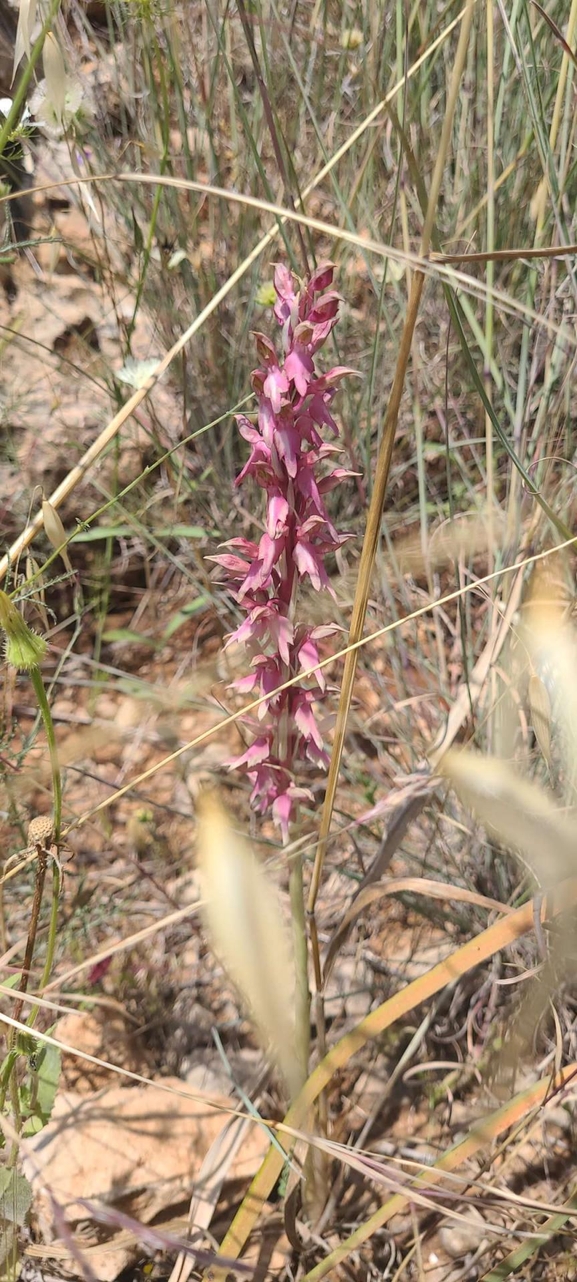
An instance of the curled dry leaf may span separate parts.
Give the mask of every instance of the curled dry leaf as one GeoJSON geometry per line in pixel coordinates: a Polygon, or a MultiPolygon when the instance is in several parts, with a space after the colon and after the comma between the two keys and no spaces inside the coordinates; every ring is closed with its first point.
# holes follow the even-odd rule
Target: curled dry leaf
{"type": "Polygon", "coordinates": [[[251,1012],[263,1043],[271,1048],[291,1094],[298,1090],[299,1076],[295,1052],[294,997],[294,966],[279,902],[274,889],[252,850],[233,829],[226,814],[213,794],[204,797],[199,807],[198,859],[205,902],[204,915],[210,939],[215,951],[251,1012]]]}

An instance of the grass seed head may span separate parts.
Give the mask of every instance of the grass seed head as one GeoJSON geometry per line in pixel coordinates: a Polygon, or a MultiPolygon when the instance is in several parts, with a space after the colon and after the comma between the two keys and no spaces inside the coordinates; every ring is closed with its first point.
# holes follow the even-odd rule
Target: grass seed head
{"type": "Polygon", "coordinates": [[[202,879],[205,924],[214,950],[240,993],[254,1020],[263,1044],[270,1047],[292,1095],[297,1087],[297,1067],[294,1049],[294,971],[289,942],[276,891],[249,845],[238,835],[216,797],[212,794],[202,798],[199,806],[198,861],[202,879]]]}

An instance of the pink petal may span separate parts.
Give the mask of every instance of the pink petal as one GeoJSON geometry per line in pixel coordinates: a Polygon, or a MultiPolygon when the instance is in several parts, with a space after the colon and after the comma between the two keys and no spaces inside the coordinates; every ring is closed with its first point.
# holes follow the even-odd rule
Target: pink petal
{"type": "Polygon", "coordinates": [[[280,558],[284,550],[286,542],[286,536],[282,535],[273,539],[266,533],[262,535],[259,546],[259,556],[262,566],[263,582],[268,579],[272,568],[280,558]]]}
{"type": "Polygon", "coordinates": [[[361,372],[351,367],[341,366],[336,366],[324,374],[319,375],[315,382],[319,391],[327,390],[336,386],[343,377],[352,376],[362,377],[361,372]]]}
{"type": "Polygon", "coordinates": [[[332,290],[324,293],[314,301],[314,305],[308,315],[308,322],[315,325],[335,316],[337,312],[342,299],[341,295],[336,291],[332,290]]]}
{"type": "Polygon", "coordinates": [[[241,577],[246,573],[249,568],[249,564],[240,558],[231,554],[219,554],[205,558],[208,560],[223,567],[227,572],[236,577],[241,577]]]}
{"type": "Polygon", "coordinates": [[[279,297],[292,302],[296,296],[294,288],[294,283],[292,273],[284,264],[280,263],[275,265],[274,278],[274,286],[279,297]]]}
{"type": "Polygon", "coordinates": [[[254,690],[254,688],[257,682],[257,674],[253,672],[241,678],[237,678],[230,684],[230,688],[235,689],[238,693],[247,694],[254,690]]]}
{"type": "Polygon", "coordinates": [[[289,391],[289,382],[287,374],[277,366],[271,368],[263,383],[264,394],[270,399],[273,411],[276,414],[280,410],[282,401],[282,395],[289,391]]]}
{"type": "Polygon", "coordinates": [[[243,438],[252,443],[259,441],[261,438],[259,433],[257,430],[246,416],[238,413],[235,418],[239,431],[243,438]]]}
{"type": "Polygon", "coordinates": [[[297,391],[300,396],[305,396],[314,370],[314,365],[312,359],[302,346],[295,346],[287,356],[285,363],[285,370],[289,379],[294,382],[297,391]]]}
{"type": "Polygon", "coordinates": [[[302,670],[314,676],[321,690],[325,691],[326,685],[326,681],[322,670],[310,671],[315,669],[319,662],[319,656],[317,648],[310,636],[305,638],[298,650],[298,658],[299,664],[302,670]]]}
{"type": "Polygon", "coordinates": [[[274,345],[268,337],[260,332],[256,331],[253,334],[256,344],[259,359],[264,362],[267,366],[278,366],[278,357],[274,345]]]}
{"type": "Polygon", "coordinates": [[[320,291],[324,291],[329,288],[332,283],[335,269],[335,264],[329,261],[320,264],[312,275],[308,284],[308,290],[311,295],[320,291]]]}
{"type": "Polygon", "coordinates": [[[295,546],[293,554],[301,578],[308,574],[314,587],[318,590],[325,586],[334,597],[334,591],[331,586],[319,555],[307,541],[299,541],[295,546]]]}
{"type": "Polygon", "coordinates": [[[360,473],[356,473],[349,469],[336,467],[328,475],[319,481],[319,491],[323,494],[329,492],[344,480],[356,475],[360,475],[360,473]]]}
{"type": "Polygon", "coordinates": [[[246,577],[238,590],[238,599],[241,600],[250,592],[256,589],[263,587],[268,577],[267,573],[263,571],[263,563],[261,559],[257,559],[250,568],[246,577]]]}
{"type": "Polygon", "coordinates": [[[290,662],[290,647],[293,642],[294,631],[290,620],[284,616],[278,616],[274,619],[271,619],[269,623],[269,631],[272,638],[276,643],[281,659],[287,666],[290,662]]]}
{"type": "Polygon", "coordinates": [[[289,835],[289,825],[293,805],[292,799],[287,792],[276,798],[272,806],[272,815],[274,820],[280,828],[283,843],[288,843],[289,835]]]}
{"type": "Polygon", "coordinates": [[[265,736],[254,739],[254,741],[242,755],[228,762],[228,769],[232,770],[244,765],[250,766],[254,766],[266,761],[269,757],[270,753],[270,738],[265,736]]]}
{"type": "Polygon", "coordinates": [[[269,499],[267,511],[267,531],[271,539],[275,539],[280,533],[286,529],[286,524],[289,513],[289,505],[286,499],[281,495],[275,495],[269,499]]]}
{"type": "Polygon", "coordinates": [[[275,428],[275,443],[279,456],[283,461],[289,476],[294,479],[297,473],[300,438],[298,431],[293,423],[285,423],[279,419],[275,428]]]}
{"type": "Polygon", "coordinates": [[[318,727],[315,720],[311,705],[303,702],[293,707],[293,715],[296,723],[304,738],[311,741],[316,744],[317,748],[321,751],[323,750],[323,741],[318,727]]]}

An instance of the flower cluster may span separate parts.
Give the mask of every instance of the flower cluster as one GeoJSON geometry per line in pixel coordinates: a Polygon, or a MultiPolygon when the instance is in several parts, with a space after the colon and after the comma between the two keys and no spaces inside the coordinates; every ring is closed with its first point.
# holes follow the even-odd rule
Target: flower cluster
{"type": "Polygon", "coordinates": [[[246,770],[252,784],[252,806],[262,814],[270,808],[286,842],[292,812],[299,799],[312,795],[294,781],[296,763],[305,759],[323,768],[328,762],[314,708],[327,691],[323,671],[318,669],[300,685],[274,693],[287,680],[319,663],[319,641],[336,630],[333,626],[310,626],[298,620],[298,586],[305,580],[316,590],[331,590],[324,560],[351,536],[337,532],[327,512],[324,496],[352,472],[334,463],[338,448],[322,440],[321,429],[339,435],[330,407],[340,380],[353,371],[339,365],[324,374],[316,370],[315,357],[338,320],[340,295],[332,289],[334,266],[329,263],[320,266],[298,291],[291,273],[282,265],[275,267],[275,316],[282,328],[283,359],[266,335],[255,334],[261,367],[253,372],[252,383],[259,407],[256,427],[245,415],[236,416],[240,432],[250,447],[250,455],[235,483],[241,486],[250,476],[267,493],[266,526],[258,543],[239,536],[223,545],[227,550],[211,559],[221,566],[246,617],[225,644],[244,643],[251,657],[251,673],[232,684],[244,696],[263,697],[255,719],[246,722],[253,738],[247,750],[228,765],[246,770]]]}

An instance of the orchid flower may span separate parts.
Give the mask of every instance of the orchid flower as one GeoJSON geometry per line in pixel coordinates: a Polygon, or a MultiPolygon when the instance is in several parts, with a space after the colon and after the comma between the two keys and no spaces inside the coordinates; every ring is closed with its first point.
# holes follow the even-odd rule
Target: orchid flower
{"type": "Polygon", "coordinates": [[[255,719],[246,717],[243,723],[251,738],[248,748],[228,766],[245,771],[252,785],[251,804],[260,814],[271,812],[286,844],[297,804],[313,794],[294,780],[302,761],[324,769],[328,762],[318,718],[318,706],[327,692],[323,669],[310,672],[320,660],[318,644],[337,630],[335,626],[314,627],[299,618],[299,587],[307,581],[315,591],[332,591],[325,561],[351,536],[337,532],[327,513],[324,496],[353,473],[334,462],[339,449],[323,440],[324,429],[338,437],[338,429],[330,408],[341,379],[355,371],[339,365],[323,373],[316,367],[316,356],[339,319],[340,296],[332,287],[335,265],[325,262],[299,288],[291,272],[281,264],[274,269],[275,317],[282,329],[280,349],[263,333],[254,334],[260,365],[250,378],[257,401],[256,425],[245,415],[237,415],[238,430],[250,448],[250,456],[235,481],[238,487],[251,480],[267,494],[265,529],[258,543],[244,538],[231,538],[212,560],[220,566],[245,617],[225,643],[246,645],[251,672],[231,683],[238,693],[262,699],[255,719]],[[298,685],[273,693],[300,672],[310,674],[298,685]]]}

